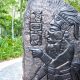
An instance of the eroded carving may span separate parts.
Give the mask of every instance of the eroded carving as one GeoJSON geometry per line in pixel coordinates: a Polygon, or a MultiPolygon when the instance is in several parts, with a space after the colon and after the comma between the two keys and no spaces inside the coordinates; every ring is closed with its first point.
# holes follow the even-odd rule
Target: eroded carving
{"type": "Polygon", "coordinates": [[[32,13],[31,11],[30,24],[30,42],[32,46],[35,46],[43,44],[42,43],[42,12],[38,11],[33,11],[32,13]]]}
{"type": "Polygon", "coordinates": [[[23,38],[24,44],[24,48],[25,54],[24,52],[23,67],[23,79],[26,80],[80,80],[80,43],[80,27],[79,29],[80,21],[80,16],[78,16],[78,13],[74,8],[67,4],[62,0],[29,0],[27,9],[25,13],[24,23],[23,38]]]}
{"type": "MultiPolygon", "coordinates": [[[[73,35],[76,41],[77,40],[79,39],[79,25],[80,23],[78,18],[79,18],[77,14],[77,11],[73,8],[69,6],[64,6],[63,9],[62,7],[60,11],[57,16],[56,14],[55,17],[51,22],[50,24],[51,26],[47,32],[48,33],[46,37],[45,38],[47,42],[45,49],[45,53],[42,49],[37,49],[33,48],[31,49],[33,57],[34,58],[40,58],[41,60],[44,64],[35,75],[33,79],[31,80],[40,80],[45,76],[47,75],[47,79],[50,80],[79,80],[80,76],[79,78],[80,74],[79,72],[80,70],[80,66],[79,68],[80,63],[72,63],[74,56],[75,49],[74,42],[70,39],[69,30],[72,26],[73,28],[74,26],[73,35]],[[75,79],[74,77],[75,75],[75,79]]],[[[36,39],[36,36],[35,37],[36,39]]]]}

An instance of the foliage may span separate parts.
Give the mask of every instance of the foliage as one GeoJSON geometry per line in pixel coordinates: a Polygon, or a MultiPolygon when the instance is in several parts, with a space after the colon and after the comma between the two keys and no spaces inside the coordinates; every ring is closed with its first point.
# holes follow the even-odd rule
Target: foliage
{"type": "Polygon", "coordinates": [[[22,37],[18,37],[22,35],[22,21],[23,15],[25,8],[27,0],[0,0],[0,60],[5,60],[21,56],[23,52],[22,45],[22,39],[21,41],[22,37]],[[12,34],[15,34],[14,35],[14,39],[12,39],[12,34]],[[12,32],[12,27],[13,29],[13,33],[12,32]],[[14,16],[13,14],[14,12],[14,16]]]}
{"type": "MultiPolygon", "coordinates": [[[[12,35],[11,31],[11,27],[12,23],[11,20],[12,18],[10,16],[6,16],[6,18],[3,20],[0,19],[1,28],[5,31],[2,31],[2,37],[8,36],[10,39],[12,35]],[[7,19],[6,20],[7,17],[9,18],[7,19]]],[[[14,28],[15,26],[14,30],[15,36],[16,38],[17,36],[22,34],[22,27],[20,23],[20,19],[15,19],[14,22],[14,28]]]]}
{"type": "Polygon", "coordinates": [[[22,45],[22,37],[15,38],[14,40],[10,39],[6,37],[7,38],[0,38],[0,60],[5,60],[17,57],[21,56],[23,52],[22,45]]]}
{"type": "Polygon", "coordinates": [[[68,3],[70,3],[70,5],[71,5],[77,10],[80,12],[80,0],[64,0],[68,3]]]}
{"type": "MultiPolygon", "coordinates": [[[[21,33],[22,31],[21,30],[22,29],[22,26],[21,23],[23,22],[21,20],[23,19],[19,17],[23,17],[22,15],[23,15],[25,9],[25,6],[26,6],[26,0],[18,0],[21,1],[21,2],[18,2],[17,0],[2,0],[0,1],[0,27],[2,27],[5,31],[7,33],[7,35],[11,37],[12,35],[11,35],[12,33],[11,33],[11,28],[12,28],[11,26],[12,26],[12,18],[13,18],[13,16],[12,16],[12,10],[14,5],[16,9],[15,9],[15,13],[18,13],[18,15],[20,15],[21,14],[21,16],[19,16],[18,18],[16,18],[17,17],[17,14],[15,14],[15,17],[14,17],[15,19],[14,19],[14,26],[15,28],[14,28],[14,33],[15,35],[18,35],[18,34],[21,35],[21,33]],[[20,3],[23,4],[20,6],[20,3]],[[22,8],[22,10],[20,10],[22,8]],[[22,3],[21,2],[22,2],[22,3]]],[[[5,36],[5,35],[4,35],[5,36]]]]}

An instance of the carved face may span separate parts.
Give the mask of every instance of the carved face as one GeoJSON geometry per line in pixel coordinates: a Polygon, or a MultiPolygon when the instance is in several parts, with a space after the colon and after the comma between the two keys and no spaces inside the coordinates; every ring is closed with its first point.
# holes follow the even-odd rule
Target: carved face
{"type": "Polygon", "coordinates": [[[66,44],[65,46],[66,43],[63,39],[64,36],[65,38],[68,37],[68,33],[67,35],[69,29],[70,27],[67,21],[62,18],[62,17],[59,16],[61,15],[57,15],[51,22],[50,25],[51,23],[51,27],[49,29],[48,33],[47,42],[48,42],[46,50],[47,54],[51,56],[53,58],[57,58],[55,57],[59,55],[57,54],[59,54],[65,50],[66,48],[66,44]],[[67,33],[66,32],[67,30],[67,33]]]}
{"type": "Polygon", "coordinates": [[[53,58],[57,58],[56,57],[60,52],[61,40],[62,42],[63,36],[63,32],[61,31],[56,31],[52,28],[51,27],[48,33],[47,41],[48,43],[46,47],[46,50],[47,54],[53,58]]]}
{"type": "Polygon", "coordinates": [[[56,18],[52,20],[50,24],[51,24],[51,27],[49,29],[47,41],[48,42],[47,47],[47,53],[53,58],[55,58],[58,54],[59,52],[60,54],[60,49],[62,38],[63,40],[64,31],[61,30],[61,26],[63,25],[64,21],[58,16],[59,17],[54,17],[56,18]]]}
{"type": "MultiPolygon", "coordinates": [[[[48,43],[50,43],[50,44],[55,44],[56,42],[60,42],[62,39],[63,38],[63,32],[62,31],[52,31],[51,30],[48,32],[48,38],[47,38],[48,43]]],[[[51,29],[51,28],[50,28],[51,29]]]]}

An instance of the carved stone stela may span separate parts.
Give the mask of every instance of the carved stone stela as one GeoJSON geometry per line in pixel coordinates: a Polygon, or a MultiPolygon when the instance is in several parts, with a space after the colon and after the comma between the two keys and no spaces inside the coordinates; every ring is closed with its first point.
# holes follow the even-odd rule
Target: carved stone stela
{"type": "Polygon", "coordinates": [[[23,66],[23,80],[80,80],[80,26],[80,16],[79,16],[77,11],[71,6],[68,4],[67,4],[62,0],[28,0],[28,4],[27,9],[24,16],[24,22],[23,35],[24,49],[23,66]]]}

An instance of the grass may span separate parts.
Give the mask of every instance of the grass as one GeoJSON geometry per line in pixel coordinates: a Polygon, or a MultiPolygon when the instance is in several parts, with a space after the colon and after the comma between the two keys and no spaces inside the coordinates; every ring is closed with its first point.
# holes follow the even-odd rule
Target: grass
{"type": "Polygon", "coordinates": [[[18,37],[13,40],[8,38],[0,38],[0,61],[12,59],[10,58],[16,58],[22,55],[23,51],[22,44],[22,37],[18,37]]]}

